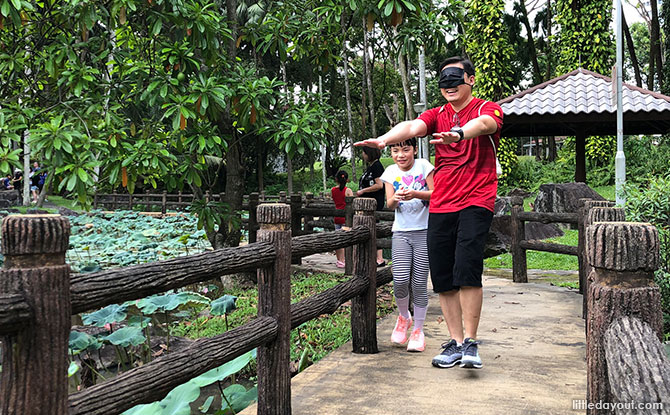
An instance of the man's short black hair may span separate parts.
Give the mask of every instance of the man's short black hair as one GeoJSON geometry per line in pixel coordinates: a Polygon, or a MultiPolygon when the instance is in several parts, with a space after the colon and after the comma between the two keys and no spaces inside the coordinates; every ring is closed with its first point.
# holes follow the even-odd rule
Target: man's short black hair
{"type": "Polygon", "coordinates": [[[475,68],[470,60],[460,56],[454,56],[446,59],[441,63],[439,67],[437,72],[440,73],[445,66],[453,64],[461,63],[463,67],[465,73],[466,73],[470,76],[475,76],[475,68]]]}

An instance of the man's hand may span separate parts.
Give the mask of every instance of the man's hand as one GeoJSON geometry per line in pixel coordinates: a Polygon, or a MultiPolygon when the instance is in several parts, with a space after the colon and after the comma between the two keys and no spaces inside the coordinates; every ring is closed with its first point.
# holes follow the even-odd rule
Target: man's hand
{"type": "Polygon", "coordinates": [[[364,195],[364,192],[362,190],[358,190],[356,193],[356,196],[360,197],[364,195]]]}
{"type": "Polygon", "coordinates": [[[447,131],[448,132],[433,133],[433,139],[429,141],[432,144],[449,144],[460,141],[460,136],[457,132],[447,131]]]}
{"type": "Polygon", "coordinates": [[[354,143],[354,146],[359,147],[363,146],[381,149],[384,149],[386,146],[386,144],[383,140],[379,139],[371,138],[365,140],[354,143]]]}

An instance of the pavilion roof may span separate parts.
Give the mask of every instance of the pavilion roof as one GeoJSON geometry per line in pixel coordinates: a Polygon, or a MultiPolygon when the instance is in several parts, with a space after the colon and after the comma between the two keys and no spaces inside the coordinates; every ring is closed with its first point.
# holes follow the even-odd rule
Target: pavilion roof
{"type": "MultiPolygon", "coordinates": [[[[589,135],[616,135],[616,100],[615,85],[610,78],[581,68],[499,101],[504,113],[503,136],[558,135],[574,135],[580,132],[589,135]]],[[[670,97],[628,84],[623,84],[622,99],[624,114],[624,134],[657,134],[670,132],[670,97]]]]}

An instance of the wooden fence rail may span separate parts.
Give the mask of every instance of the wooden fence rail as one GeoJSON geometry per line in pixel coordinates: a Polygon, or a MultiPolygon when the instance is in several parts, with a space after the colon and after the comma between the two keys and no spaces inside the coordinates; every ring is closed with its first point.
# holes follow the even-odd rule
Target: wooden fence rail
{"type": "Polygon", "coordinates": [[[584,260],[585,255],[584,234],[585,227],[594,220],[623,220],[623,209],[613,208],[614,203],[607,201],[595,201],[588,199],[580,199],[578,213],[525,212],[523,208],[523,199],[517,196],[511,198],[511,205],[512,237],[511,250],[513,262],[513,281],[523,283],[528,282],[527,275],[527,263],[526,250],[532,250],[577,256],[579,265],[579,289],[582,294],[586,285],[584,274],[587,265],[584,260]],[[578,226],[578,247],[532,240],[526,240],[525,231],[525,222],[556,223],[564,223],[578,226]],[[593,211],[600,207],[604,209],[594,215],[593,211]]]}
{"type": "Polygon", "coordinates": [[[376,353],[376,287],[393,279],[389,268],[378,272],[375,265],[376,235],[373,199],[355,199],[351,205],[355,212],[352,230],[291,237],[291,206],[284,204],[259,204],[257,215],[259,224],[258,242],[242,247],[226,249],[114,270],[74,276],[70,283],[69,266],[64,263],[69,234],[69,221],[56,215],[9,216],[3,220],[2,239],[5,266],[0,272],[0,331],[2,335],[3,369],[0,375],[0,408],[3,414],[31,413],[36,408],[48,408],[51,413],[92,414],[108,414],[119,413],[136,405],[159,399],[176,386],[258,346],[259,414],[290,413],[289,339],[291,329],[325,313],[332,313],[345,301],[352,300],[352,333],[354,353],[376,353]],[[172,353],[124,373],[116,378],[67,396],[67,344],[70,326],[70,315],[115,303],[136,299],[210,279],[220,275],[258,268],[259,316],[250,322],[220,335],[195,341],[187,350],[172,353]],[[349,280],[295,304],[290,304],[290,258],[353,245],[355,275],[349,280]],[[50,385],[49,393],[45,393],[44,384],[50,385]]]}

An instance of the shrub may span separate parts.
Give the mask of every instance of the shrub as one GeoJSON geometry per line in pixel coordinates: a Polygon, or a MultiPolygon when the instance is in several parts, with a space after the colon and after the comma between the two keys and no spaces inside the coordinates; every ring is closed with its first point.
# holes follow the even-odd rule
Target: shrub
{"type": "Polygon", "coordinates": [[[664,333],[670,333],[670,173],[664,177],[652,178],[645,184],[630,184],[626,186],[626,212],[628,220],[649,222],[658,228],[660,239],[660,253],[661,263],[659,271],[656,273],[655,280],[661,289],[662,303],[665,324],[664,333]]]}

